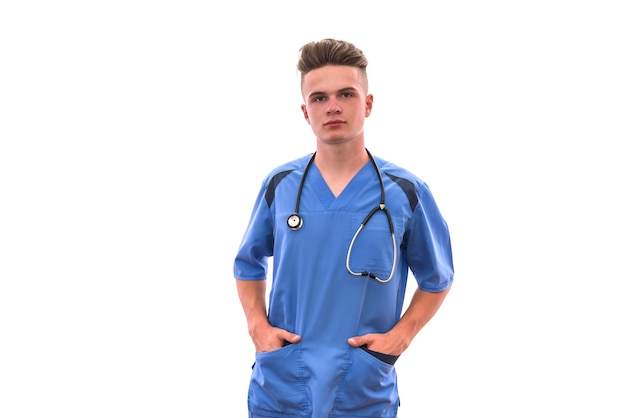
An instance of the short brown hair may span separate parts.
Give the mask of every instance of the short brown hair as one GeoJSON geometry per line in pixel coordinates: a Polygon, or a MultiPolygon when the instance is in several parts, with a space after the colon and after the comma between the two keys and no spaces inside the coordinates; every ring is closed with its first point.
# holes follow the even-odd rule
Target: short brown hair
{"type": "Polygon", "coordinates": [[[310,71],[328,65],[343,65],[357,67],[366,75],[366,69],[368,62],[363,52],[352,43],[345,41],[328,38],[322,40],[309,42],[300,48],[299,60],[296,68],[300,71],[302,77],[310,71]]]}

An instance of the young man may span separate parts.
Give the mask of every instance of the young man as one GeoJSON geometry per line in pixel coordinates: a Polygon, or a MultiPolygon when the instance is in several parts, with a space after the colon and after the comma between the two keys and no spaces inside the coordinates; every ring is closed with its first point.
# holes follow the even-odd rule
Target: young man
{"type": "Polygon", "coordinates": [[[372,112],[373,96],[368,93],[367,60],[362,51],[349,42],[331,39],[308,43],[301,48],[298,68],[301,74],[302,111],[316,138],[316,152],[275,168],[264,180],[234,264],[237,289],[256,352],[248,394],[249,418],[270,417],[396,417],[400,403],[394,363],[437,311],[450,289],[454,273],[448,228],[426,184],[407,170],[371,155],[364,142],[364,121],[372,112]],[[409,270],[417,281],[418,287],[406,311],[402,312],[409,270]],[[273,257],[272,287],[266,307],[267,257],[273,257]]]}

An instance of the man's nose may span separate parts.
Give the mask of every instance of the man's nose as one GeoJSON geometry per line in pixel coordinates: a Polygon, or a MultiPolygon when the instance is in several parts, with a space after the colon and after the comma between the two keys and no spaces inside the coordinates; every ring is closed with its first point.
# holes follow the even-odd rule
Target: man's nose
{"type": "Polygon", "coordinates": [[[330,115],[337,114],[341,113],[341,109],[339,105],[338,105],[336,101],[330,101],[328,105],[327,111],[327,115],[330,115]]]}

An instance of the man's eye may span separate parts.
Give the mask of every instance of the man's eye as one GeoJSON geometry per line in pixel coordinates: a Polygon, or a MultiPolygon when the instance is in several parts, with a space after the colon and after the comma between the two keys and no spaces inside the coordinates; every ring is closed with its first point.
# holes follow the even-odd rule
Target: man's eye
{"type": "Polygon", "coordinates": [[[342,92],[342,97],[347,98],[352,97],[353,95],[352,93],[348,92],[344,92],[343,94],[342,92]]]}
{"type": "Polygon", "coordinates": [[[317,96],[319,97],[314,97],[313,100],[315,102],[320,102],[324,101],[324,97],[322,96],[317,96]]]}

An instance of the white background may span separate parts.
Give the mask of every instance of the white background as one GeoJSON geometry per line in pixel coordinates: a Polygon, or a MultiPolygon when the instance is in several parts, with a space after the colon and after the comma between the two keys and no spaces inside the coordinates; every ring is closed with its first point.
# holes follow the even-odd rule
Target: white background
{"type": "Polygon", "coordinates": [[[295,68],[299,46],[328,36],[349,40],[364,50],[369,59],[370,91],[375,96],[374,109],[366,124],[366,144],[373,153],[414,171],[429,184],[451,228],[457,281],[441,309],[398,362],[402,417],[625,417],[624,266],[624,153],[626,102],[626,16],[618,1],[446,1],[430,2],[318,1],[228,2],[127,0],[100,2],[4,1],[0,7],[0,408],[1,417],[244,417],[253,352],[232,277],[232,262],[263,176],[276,165],[313,151],[314,139],[300,112],[299,79],[295,68]]]}

